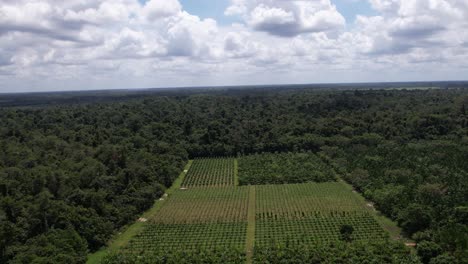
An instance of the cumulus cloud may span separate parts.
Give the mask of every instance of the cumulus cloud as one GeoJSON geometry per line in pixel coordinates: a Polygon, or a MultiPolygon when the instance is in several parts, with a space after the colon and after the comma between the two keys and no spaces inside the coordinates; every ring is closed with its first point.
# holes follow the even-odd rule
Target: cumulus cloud
{"type": "Polygon", "coordinates": [[[153,20],[172,16],[176,15],[182,11],[182,7],[178,0],[151,0],[146,3],[143,9],[143,13],[148,19],[153,20]]]}
{"type": "Polygon", "coordinates": [[[376,76],[402,76],[423,77],[431,69],[439,69],[457,74],[468,65],[468,0],[365,0],[377,15],[358,15],[354,22],[345,20],[336,7],[337,0],[233,0],[223,13],[227,16],[236,16],[235,23],[230,25],[188,13],[178,0],[150,0],[143,3],[137,0],[3,0],[0,6],[0,92],[7,87],[14,90],[18,87],[47,89],[51,86],[59,88],[108,88],[195,85],[212,84],[217,85],[247,83],[348,81],[360,76],[357,81],[376,80],[376,76]]]}
{"type": "Polygon", "coordinates": [[[253,29],[266,32],[270,34],[286,37],[291,37],[306,33],[338,30],[343,28],[345,24],[345,19],[337,10],[335,6],[328,0],[312,1],[297,0],[285,1],[257,0],[248,1],[242,0],[234,0],[230,6],[226,9],[225,14],[230,15],[241,15],[244,19],[253,29]]]}
{"type": "Polygon", "coordinates": [[[357,23],[359,28],[363,29],[361,33],[366,35],[371,43],[370,47],[367,51],[373,53],[383,53],[392,54],[407,53],[412,51],[412,49],[437,48],[447,48],[453,45],[454,40],[453,35],[461,31],[467,25],[468,19],[466,15],[466,9],[462,8],[468,1],[436,0],[370,0],[371,6],[383,14],[376,17],[358,17],[357,23]]]}

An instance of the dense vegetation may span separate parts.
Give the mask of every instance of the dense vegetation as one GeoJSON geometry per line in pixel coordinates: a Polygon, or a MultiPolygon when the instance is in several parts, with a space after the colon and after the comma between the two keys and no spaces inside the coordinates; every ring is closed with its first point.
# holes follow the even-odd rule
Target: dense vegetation
{"type": "Polygon", "coordinates": [[[86,253],[102,246],[116,229],[135,219],[138,213],[151,206],[177,176],[188,157],[229,156],[267,152],[293,152],[310,151],[318,155],[373,201],[387,215],[397,220],[407,233],[418,241],[418,253],[424,263],[461,263],[467,259],[468,179],[468,90],[318,91],[304,89],[224,91],[202,94],[173,93],[165,96],[151,95],[126,101],[68,105],[57,105],[40,108],[0,108],[0,262],[30,263],[33,258],[39,262],[82,263],[86,253]]]}
{"type": "MultiPolygon", "coordinates": [[[[375,218],[375,212],[365,206],[364,200],[343,182],[329,182],[327,183],[315,183],[220,187],[218,184],[202,187],[186,187],[172,192],[159,210],[150,218],[144,230],[131,239],[127,245],[122,248],[118,254],[113,254],[104,260],[105,263],[119,263],[123,260],[145,263],[172,263],[185,260],[182,256],[191,256],[195,262],[203,260],[209,263],[238,263],[246,253],[246,259],[252,260],[252,254],[247,253],[256,250],[258,256],[265,254],[264,250],[271,250],[271,245],[279,246],[277,256],[283,256],[283,250],[291,251],[297,247],[308,246],[306,254],[312,254],[318,248],[324,250],[330,246],[334,248],[344,242],[348,243],[358,241],[369,243],[387,241],[389,237],[375,218]],[[218,254],[222,248],[233,249],[238,255],[231,253],[220,259],[218,254]],[[194,256],[192,252],[197,252],[200,256],[194,256]],[[284,250],[281,245],[287,245],[284,250]]],[[[224,166],[227,160],[205,158],[197,160],[195,173],[189,173],[194,167],[194,161],[185,177],[192,175],[194,181],[199,177],[208,183],[219,179],[219,171],[232,166],[224,166]]],[[[369,255],[358,251],[354,246],[346,246],[348,252],[331,259],[336,260],[351,256],[359,260],[365,255],[368,260],[381,260],[382,256],[374,253],[369,255]]],[[[295,155],[285,156],[279,153],[278,157],[296,160],[295,155]]],[[[298,260],[295,256],[291,259],[282,259],[281,262],[298,260]]],[[[289,167],[293,173],[301,168],[289,167]]],[[[234,164],[235,160],[229,159],[229,164],[234,164]]],[[[274,256],[268,256],[269,261],[274,256]]],[[[409,251],[404,251],[407,256],[409,251]]]]}
{"type": "Polygon", "coordinates": [[[420,264],[418,258],[408,253],[409,249],[405,248],[402,244],[389,241],[381,242],[355,242],[351,243],[341,242],[335,242],[331,244],[317,245],[311,246],[307,244],[291,245],[282,244],[282,245],[275,244],[268,246],[256,247],[254,257],[254,263],[305,263],[318,264],[322,263],[345,264],[379,263],[398,264],[420,264]]]}
{"type": "Polygon", "coordinates": [[[245,156],[239,159],[239,183],[242,185],[279,184],[313,182],[323,182],[336,180],[335,172],[317,156],[311,153],[284,153],[280,154],[265,153],[245,156]]]}
{"type": "Polygon", "coordinates": [[[123,254],[119,253],[109,254],[102,262],[102,264],[198,264],[215,263],[238,264],[245,264],[245,253],[240,248],[221,247],[223,248],[217,248],[211,249],[201,248],[193,250],[184,250],[184,249],[161,251],[155,251],[142,254],[127,253],[123,254]]]}
{"type": "MultiPolygon", "coordinates": [[[[436,256],[443,252],[450,251],[456,258],[468,260],[468,147],[465,143],[459,144],[443,141],[431,141],[422,143],[413,143],[402,146],[397,146],[391,143],[383,143],[370,148],[364,153],[356,155],[347,155],[347,166],[343,169],[347,179],[367,197],[375,202],[379,210],[398,222],[407,234],[418,242],[418,250],[422,256],[429,246],[436,256]]],[[[361,153],[357,151],[353,153],[361,153]]]]}

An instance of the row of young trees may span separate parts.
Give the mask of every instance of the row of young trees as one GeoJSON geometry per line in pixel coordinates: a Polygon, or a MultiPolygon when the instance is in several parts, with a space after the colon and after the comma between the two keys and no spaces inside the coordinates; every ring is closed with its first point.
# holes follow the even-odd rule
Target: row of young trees
{"type": "Polygon", "coordinates": [[[33,260],[59,262],[82,263],[87,252],[96,250],[103,245],[118,228],[134,220],[138,213],[150,207],[178,175],[188,157],[227,156],[266,152],[311,151],[318,154],[378,205],[383,212],[397,220],[408,233],[434,246],[433,255],[447,255],[458,258],[466,254],[466,238],[461,231],[466,227],[467,139],[468,135],[467,90],[367,91],[318,91],[307,89],[276,89],[272,90],[239,90],[210,93],[174,93],[164,96],[155,94],[136,99],[102,103],[84,103],[72,105],[61,105],[58,98],[55,105],[37,108],[0,108],[0,262],[29,263],[33,260]],[[412,219],[424,219],[423,224],[415,227],[412,219]],[[458,241],[451,244],[442,241],[458,241]]]}

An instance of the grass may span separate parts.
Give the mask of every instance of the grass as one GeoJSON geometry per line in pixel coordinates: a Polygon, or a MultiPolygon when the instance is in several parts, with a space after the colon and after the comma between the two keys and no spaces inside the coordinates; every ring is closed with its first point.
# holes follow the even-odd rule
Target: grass
{"type": "MultiPolygon", "coordinates": [[[[103,248],[96,252],[89,255],[88,256],[87,264],[99,264],[104,257],[111,252],[115,252],[124,247],[128,244],[130,240],[138,234],[147,226],[147,222],[136,222],[132,224],[124,227],[121,232],[120,232],[111,239],[107,247],[103,248]]],[[[166,190],[169,198],[178,188],[179,190],[186,174],[184,171],[189,170],[194,160],[190,160],[181,173],[170,188],[166,190]]],[[[148,218],[156,214],[160,210],[162,206],[168,199],[163,200],[157,200],[152,208],[145,212],[141,217],[144,218],[148,218]]]]}

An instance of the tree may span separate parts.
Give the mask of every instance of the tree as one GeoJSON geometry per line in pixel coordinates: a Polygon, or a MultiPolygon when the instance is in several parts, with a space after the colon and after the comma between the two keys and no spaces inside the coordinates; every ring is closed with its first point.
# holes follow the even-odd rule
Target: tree
{"type": "Polygon", "coordinates": [[[417,253],[420,257],[423,263],[428,264],[432,258],[437,257],[442,251],[442,249],[438,244],[431,241],[421,241],[417,246],[417,253]]]}
{"type": "Polygon", "coordinates": [[[398,222],[405,232],[412,234],[416,232],[421,231],[429,227],[431,223],[432,219],[430,209],[422,205],[418,204],[411,204],[400,212],[398,216],[398,222]]]}
{"type": "Polygon", "coordinates": [[[15,249],[17,252],[14,259],[10,263],[14,264],[18,263],[59,263],[80,264],[86,262],[87,248],[87,242],[82,238],[72,229],[63,230],[57,229],[51,229],[50,231],[28,240],[24,246],[21,246],[15,249]]]}
{"type": "Polygon", "coordinates": [[[429,263],[430,264],[453,264],[458,263],[458,261],[455,257],[448,254],[443,254],[433,258],[432,257],[429,263]]]}
{"type": "Polygon", "coordinates": [[[348,242],[351,242],[353,240],[352,235],[354,231],[354,227],[350,225],[342,225],[340,228],[340,232],[341,240],[348,242]]]}

